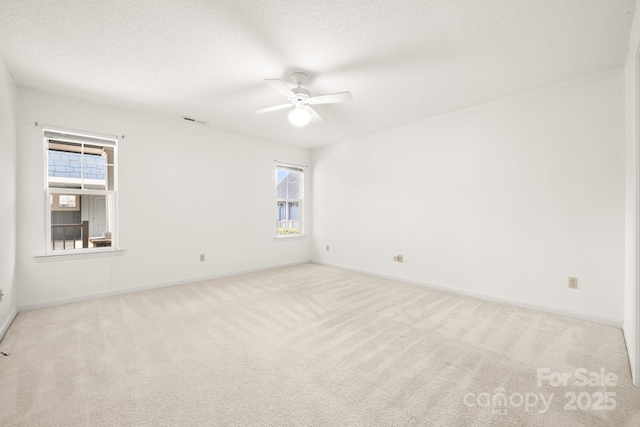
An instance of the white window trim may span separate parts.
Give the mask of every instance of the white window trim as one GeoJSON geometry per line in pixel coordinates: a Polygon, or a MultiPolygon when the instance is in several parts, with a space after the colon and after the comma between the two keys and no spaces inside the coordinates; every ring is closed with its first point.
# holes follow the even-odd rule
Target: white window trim
{"type": "Polygon", "coordinates": [[[125,249],[108,248],[85,248],[81,250],[59,250],[52,252],[41,254],[35,256],[36,261],[39,262],[74,259],[84,259],[109,256],[115,256],[124,255],[125,249]]]}
{"type": "Polygon", "coordinates": [[[124,251],[118,248],[118,234],[119,230],[118,217],[118,179],[119,171],[118,152],[119,138],[115,135],[110,135],[62,128],[57,126],[42,125],[43,135],[44,193],[44,235],[45,239],[43,253],[35,256],[40,260],[50,260],[68,258],[82,258],[122,253],[124,251]],[[51,213],[50,198],[52,194],[102,195],[112,197],[114,215],[112,219],[111,246],[107,247],[63,249],[55,250],[51,246],[51,213]],[[113,190],[96,190],[61,188],[49,188],[48,161],[49,141],[52,140],[99,145],[113,148],[114,165],[113,190]]]}
{"type": "Polygon", "coordinates": [[[281,234],[283,235],[278,235],[274,237],[275,242],[276,241],[285,240],[296,240],[308,238],[306,234],[281,234]]]}

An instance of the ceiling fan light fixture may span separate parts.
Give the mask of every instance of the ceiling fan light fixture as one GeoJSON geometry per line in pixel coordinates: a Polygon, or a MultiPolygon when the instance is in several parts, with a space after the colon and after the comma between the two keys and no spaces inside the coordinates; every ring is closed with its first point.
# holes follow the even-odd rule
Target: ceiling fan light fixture
{"type": "Polygon", "coordinates": [[[310,121],[311,117],[309,112],[304,109],[301,105],[297,105],[288,115],[289,122],[293,125],[298,127],[302,127],[307,125],[310,121]]]}

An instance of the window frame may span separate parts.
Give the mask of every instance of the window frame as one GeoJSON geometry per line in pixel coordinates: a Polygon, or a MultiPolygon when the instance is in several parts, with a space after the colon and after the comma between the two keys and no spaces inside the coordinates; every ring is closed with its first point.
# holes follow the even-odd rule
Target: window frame
{"type": "MultiPolygon", "coordinates": [[[[43,126],[44,195],[45,230],[44,255],[68,256],[99,252],[118,252],[118,152],[119,140],[118,136],[62,128],[55,126],[43,126]],[[105,216],[109,218],[108,222],[111,229],[111,245],[104,247],[72,248],[66,249],[54,249],[52,242],[52,212],[56,211],[52,207],[51,200],[55,200],[61,195],[75,195],[81,212],[83,196],[105,196],[105,200],[110,200],[105,205],[105,216]],[[49,164],[49,150],[51,141],[59,141],[83,146],[88,145],[105,147],[113,149],[113,182],[113,188],[109,190],[109,181],[106,177],[105,190],[80,188],[50,187],[49,164]]],[[[105,171],[109,170],[110,164],[105,161],[105,171]]],[[[81,181],[87,179],[81,174],[81,181]]],[[[56,209],[68,211],[72,209],[56,209]]]]}
{"type": "Polygon", "coordinates": [[[304,184],[305,180],[304,178],[306,166],[280,162],[276,161],[275,173],[276,183],[275,187],[276,199],[275,230],[275,239],[287,239],[303,237],[305,236],[304,231],[305,227],[304,214],[304,184]],[[299,209],[299,220],[297,220],[300,225],[297,233],[278,233],[278,226],[280,222],[279,217],[278,210],[280,202],[289,203],[298,203],[299,209]],[[300,174],[299,190],[298,198],[280,198],[278,192],[278,173],[281,169],[298,171],[300,174]]]}

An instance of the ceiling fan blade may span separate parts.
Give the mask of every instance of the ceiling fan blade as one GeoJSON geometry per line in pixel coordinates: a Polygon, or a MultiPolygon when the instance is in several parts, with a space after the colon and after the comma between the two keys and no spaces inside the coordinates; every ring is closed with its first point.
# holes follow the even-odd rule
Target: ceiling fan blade
{"type": "Polygon", "coordinates": [[[285,83],[278,79],[265,79],[265,82],[269,83],[270,85],[283,94],[287,97],[293,97],[297,96],[295,94],[285,83]]]}
{"type": "Polygon", "coordinates": [[[323,121],[325,120],[320,114],[308,105],[306,105],[305,104],[304,109],[310,113],[312,117],[316,118],[323,121]]]}
{"type": "Polygon", "coordinates": [[[331,94],[316,96],[310,98],[306,101],[312,105],[332,103],[348,102],[353,100],[353,97],[350,92],[346,91],[348,92],[343,92],[331,94]]]}
{"type": "Polygon", "coordinates": [[[292,103],[286,103],[288,104],[283,104],[275,106],[257,110],[253,111],[254,113],[259,114],[265,113],[282,109],[290,107],[292,107],[292,103]]]}

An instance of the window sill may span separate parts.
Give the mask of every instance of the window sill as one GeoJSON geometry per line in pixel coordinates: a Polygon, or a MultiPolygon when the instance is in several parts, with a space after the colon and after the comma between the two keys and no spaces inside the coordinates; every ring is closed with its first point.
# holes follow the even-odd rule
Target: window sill
{"type": "Polygon", "coordinates": [[[307,238],[307,235],[298,234],[296,235],[283,235],[274,237],[274,241],[297,240],[301,240],[307,238]]]}
{"type": "Polygon", "coordinates": [[[37,255],[34,257],[37,262],[44,262],[62,260],[71,260],[102,257],[117,256],[123,255],[125,251],[124,249],[87,249],[80,251],[68,251],[61,253],[46,253],[41,255],[37,255]]]}

